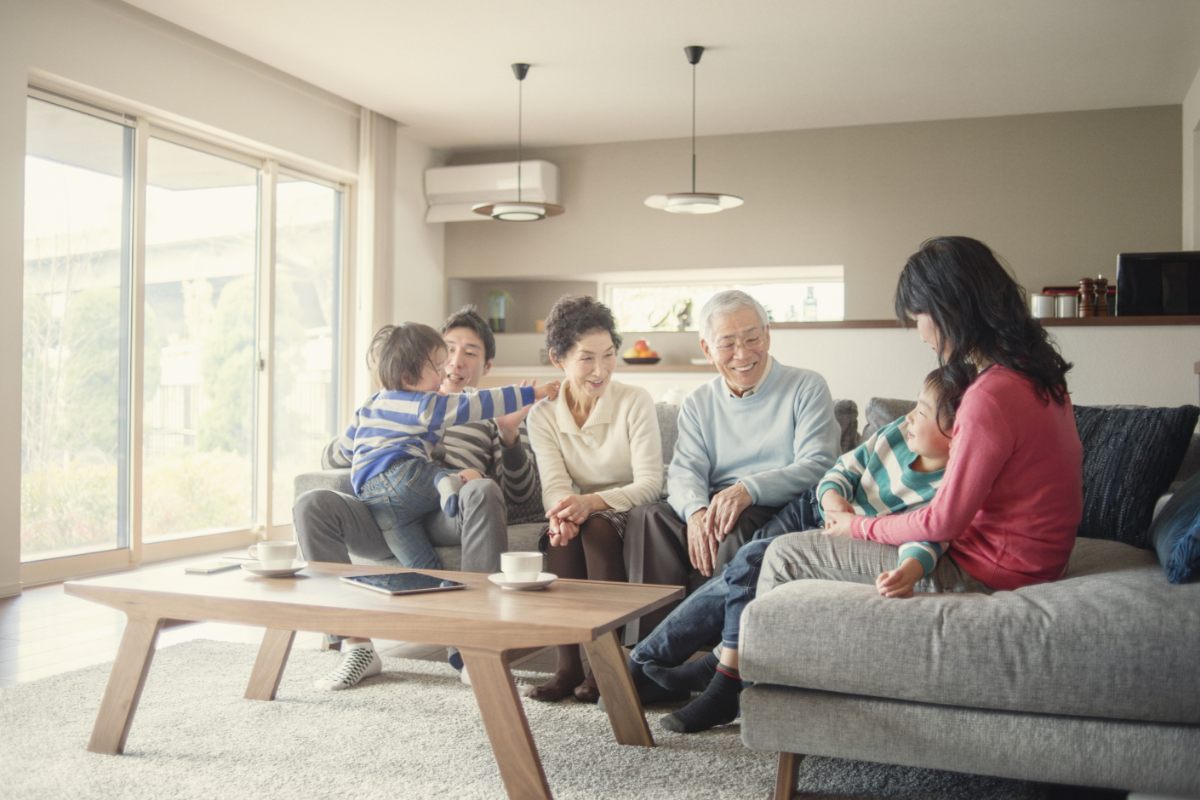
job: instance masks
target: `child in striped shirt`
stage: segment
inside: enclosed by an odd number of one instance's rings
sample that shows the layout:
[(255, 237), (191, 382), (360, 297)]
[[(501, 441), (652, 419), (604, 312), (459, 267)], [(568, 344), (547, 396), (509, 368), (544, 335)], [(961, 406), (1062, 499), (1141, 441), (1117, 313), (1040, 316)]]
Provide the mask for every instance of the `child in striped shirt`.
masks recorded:
[(388, 545), (401, 564), (410, 568), (437, 568), (441, 565), (421, 563), (407, 543), (427, 535), (420, 518), (439, 507), (451, 518), (458, 514), (458, 490), (464, 482), (483, 477), (478, 471), (468, 468), (456, 474), (440, 470), (429, 457), (447, 427), (508, 415), (545, 397), (556, 398), (559, 385), (556, 381), (540, 386), (512, 386), (463, 394), (439, 394), (447, 352), (442, 335), (429, 326), (410, 322), (397, 326), (385, 326), (374, 336), (367, 359), (382, 390), (370, 398), (357, 412), (338, 444), (343, 457), (351, 463), (351, 484), (357, 496), (368, 506)]

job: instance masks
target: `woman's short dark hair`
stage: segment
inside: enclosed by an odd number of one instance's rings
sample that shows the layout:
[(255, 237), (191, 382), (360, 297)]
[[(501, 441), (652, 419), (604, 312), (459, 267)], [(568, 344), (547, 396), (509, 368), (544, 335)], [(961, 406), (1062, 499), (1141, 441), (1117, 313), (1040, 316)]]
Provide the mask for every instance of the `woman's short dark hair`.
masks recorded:
[(445, 350), (445, 344), (441, 334), (430, 326), (413, 322), (406, 322), (397, 326), (385, 325), (375, 334), (367, 354), (367, 363), (382, 388), (389, 391), (402, 391), (419, 383), (425, 367), (430, 364), (438, 366), (432, 359), (435, 350)]
[(617, 331), (615, 318), (607, 306), (588, 296), (563, 295), (555, 304), (547, 316), (545, 322), (547, 350), (560, 362), (583, 336), (594, 331), (604, 331), (610, 335), (615, 349), (619, 351), (622, 339)]
[(485, 348), (485, 362), (491, 361), (495, 358), (496, 350), (496, 340), (487, 322), (481, 317), (474, 304), (467, 304), (458, 311), (447, 318), (441, 327), (441, 334), (446, 334), (449, 330), (457, 328), (465, 328), (473, 331), (483, 343)]
[(929, 314), (949, 350), (948, 356), (939, 351), (939, 363), (947, 368), (946, 382), (964, 391), (976, 377), (975, 361), (998, 364), (1026, 375), (1043, 401), (1063, 404), (1068, 396), (1065, 374), (1073, 365), (1064, 360), (1040, 323), (1031, 317), (1024, 290), (986, 244), (968, 237), (950, 236), (927, 240), (918, 252), (911, 256), (902, 270), (895, 295), (895, 313), (905, 326), (918, 314)]

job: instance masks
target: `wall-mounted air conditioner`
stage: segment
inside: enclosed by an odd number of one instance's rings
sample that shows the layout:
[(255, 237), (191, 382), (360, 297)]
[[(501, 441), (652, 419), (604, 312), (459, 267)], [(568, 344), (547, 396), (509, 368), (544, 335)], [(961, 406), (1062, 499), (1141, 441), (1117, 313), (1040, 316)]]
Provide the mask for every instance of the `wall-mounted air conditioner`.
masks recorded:
[[(435, 223), (458, 221), (487, 220), (491, 218), (472, 212), (473, 205), (503, 201), (517, 201), (517, 162), (431, 168), (425, 171), (425, 190), (429, 206), (425, 222)], [(550, 162), (539, 160), (521, 161), (521, 199), (530, 202), (557, 204), (559, 187), (558, 167)]]

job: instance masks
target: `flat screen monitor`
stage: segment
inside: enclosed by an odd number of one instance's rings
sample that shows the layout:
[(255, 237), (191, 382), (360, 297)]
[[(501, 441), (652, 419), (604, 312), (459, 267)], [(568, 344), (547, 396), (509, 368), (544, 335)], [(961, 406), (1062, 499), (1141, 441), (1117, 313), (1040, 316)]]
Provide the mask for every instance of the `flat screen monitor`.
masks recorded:
[(1200, 315), (1200, 251), (1165, 253), (1123, 253), (1118, 256), (1115, 316)]

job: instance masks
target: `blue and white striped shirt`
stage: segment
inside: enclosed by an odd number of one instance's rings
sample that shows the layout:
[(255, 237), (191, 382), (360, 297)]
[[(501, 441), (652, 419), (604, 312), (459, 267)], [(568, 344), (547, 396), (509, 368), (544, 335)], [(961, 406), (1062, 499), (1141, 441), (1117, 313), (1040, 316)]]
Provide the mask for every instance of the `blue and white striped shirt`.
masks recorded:
[(534, 387), (508, 386), (469, 393), (442, 395), (432, 392), (382, 391), (371, 397), (357, 412), (338, 444), (343, 457), (351, 463), (351, 485), (357, 495), (369, 479), (383, 472), (398, 459), (423, 458), (428, 460), (443, 431), (448, 427), (506, 415), (535, 402)]

